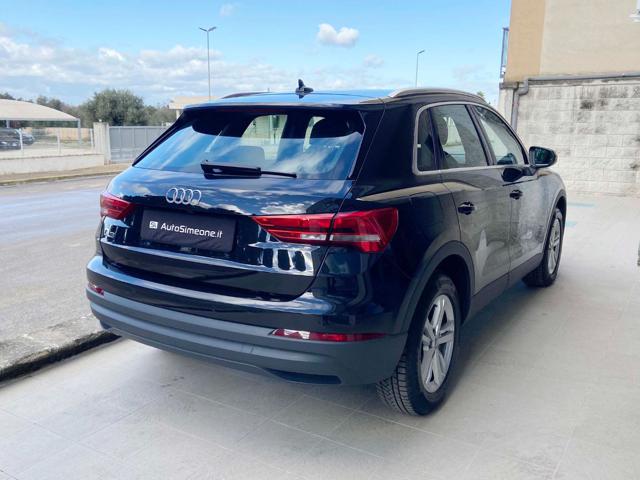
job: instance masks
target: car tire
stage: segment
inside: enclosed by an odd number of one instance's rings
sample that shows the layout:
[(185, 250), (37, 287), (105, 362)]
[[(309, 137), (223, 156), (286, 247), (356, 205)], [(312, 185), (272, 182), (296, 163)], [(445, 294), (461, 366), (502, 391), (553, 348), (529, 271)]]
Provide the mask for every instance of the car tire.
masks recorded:
[(559, 267), (562, 249), (562, 245), (564, 232), (564, 221), (562, 213), (560, 209), (556, 208), (547, 235), (543, 258), (538, 267), (523, 278), (524, 283), (530, 287), (547, 287), (553, 284), (556, 279)]
[(444, 274), (436, 273), (427, 286), (421, 301), (416, 309), (403, 353), (393, 374), (377, 384), (377, 391), (380, 398), (386, 405), (399, 412), (412, 415), (425, 415), (441, 403), (445, 396), (450, 377), (457, 355), (461, 317), (460, 303), (456, 287), (452, 280)]

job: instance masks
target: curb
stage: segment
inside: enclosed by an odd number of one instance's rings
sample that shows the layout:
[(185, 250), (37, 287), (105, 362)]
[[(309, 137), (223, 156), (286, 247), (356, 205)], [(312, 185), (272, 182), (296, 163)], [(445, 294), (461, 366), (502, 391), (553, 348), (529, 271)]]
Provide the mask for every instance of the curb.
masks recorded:
[(47, 346), (36, 351), (30, 352), (15, 360), (12, 364), (0, 369), (0, 382), (4, 382), (40, 369), (50, 364), (57, 362), (106, 343), (113, 342), (121, 337), (106, 331), (99, 331), (85, 335), (81, 337), (72, 339), (60, 345), (53, 345)]
[(3, 180), (0, 176), (0, 186), (18, 185), (32, 183), (53, 181), (69, 179), (75, 179), (85, 177), (96, 177), (117, 175), (123, 170), (119, 170), (90, 172), (65, 173), (36, 177)]

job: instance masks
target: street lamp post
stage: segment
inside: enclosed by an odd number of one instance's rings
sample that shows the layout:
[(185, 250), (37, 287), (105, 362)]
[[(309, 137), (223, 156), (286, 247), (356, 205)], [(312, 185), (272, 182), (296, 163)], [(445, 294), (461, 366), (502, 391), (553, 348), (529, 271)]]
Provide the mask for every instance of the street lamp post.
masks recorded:
[(419, 55), (425, 52), (424, 48), (423, 50), (418, 51), (416, 55), (416, 59), (415, 78), (415, 87), (417, 87), (418, 81), (418, 76), (419, 60)]
[(207, 54), (208, 74), (208, 97), (211, 101), (211, 73), (210, 54), (209, 33), (214, 31), (218, 27), (214, 26), (213, 27), (205, 28), (199, 27), (199, 29), (206, 33), (207, 41)]

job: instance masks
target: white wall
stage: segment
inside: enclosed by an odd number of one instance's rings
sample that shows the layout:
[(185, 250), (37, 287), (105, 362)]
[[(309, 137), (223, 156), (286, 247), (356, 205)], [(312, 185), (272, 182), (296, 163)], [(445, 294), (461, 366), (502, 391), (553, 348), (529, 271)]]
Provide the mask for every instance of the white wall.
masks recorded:
[(569, 191), (585, 193), (599, 193), (640, 196), (640, 78), (609, 81), (596, 80), (586, 81), (582, 80), (538, 82), (531, 83), (529, 93), (520, 97), (517, 124), (517, 132), (528, 147), (534, 145), (549, 147), (557, 152), (559, 160), (556, 169), (562, 176)]
[(78, 169), (104, 165), (104, 154), (84, 153), (79, 154), (69, 154), (61, 156), (20, 157), (8, 158), (0, 158), (0, 175), (40, 172), (59, 171)]

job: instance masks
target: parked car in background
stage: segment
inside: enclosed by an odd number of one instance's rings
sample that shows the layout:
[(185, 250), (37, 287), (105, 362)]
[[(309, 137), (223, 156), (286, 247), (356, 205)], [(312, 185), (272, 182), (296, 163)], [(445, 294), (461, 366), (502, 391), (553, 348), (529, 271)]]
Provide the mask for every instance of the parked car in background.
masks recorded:
[(331, 384), (377, 384), (380, 397), (387, 405), (406, 414), (423, 415), (443, 400), (458, 351), (461, 325), (493, 299), (521, 279), (529, 286), (549, 286), (555, 281), (559, 267), (567, 204), (562, 179), (548, 168), (556, 162), (555, 152), (539, 146), (526, 150), (510, 126), (479, 96), (457, 91), (437, 89), (317, 93), (302, 84), (295, 93), (239, 95), (186, 109), (179, 119), (138, 157), (133, 166), (113, 179), (101, 198), (101, 218), (95, 254), (87, 266), (88, 294), (92, 311), (106, 329), (150, 345), (295, 382)]
[(20, 149), (20, 142), (19, 133), (15, 129), (9, 128), (0, 128), (0, 149)]
[(30, 133), (23, 130), (22, 133), (22, 138), (23, 144), (27, 145), (31, 145), (34, 144), (35, 140), (34, 136)]

